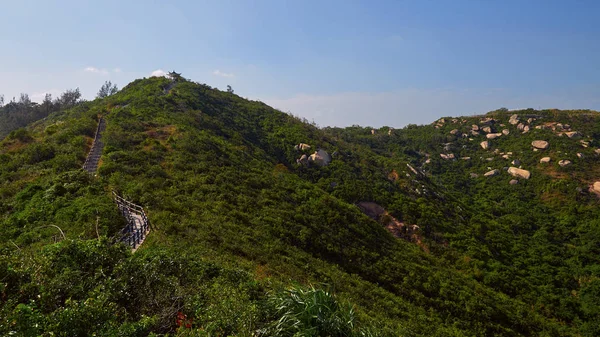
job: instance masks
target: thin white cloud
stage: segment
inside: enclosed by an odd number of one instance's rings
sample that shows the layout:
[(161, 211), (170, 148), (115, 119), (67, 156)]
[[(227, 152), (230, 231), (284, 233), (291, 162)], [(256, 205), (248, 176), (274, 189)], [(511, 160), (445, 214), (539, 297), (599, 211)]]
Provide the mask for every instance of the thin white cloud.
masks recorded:
[(34, 92), (30, 97), (32, 101), (36, 102), (41, 103), (45, 97), (46, 94), (51, 94), (53, 98), (59, 97), (62, 92), (61, 90), (57, 89), (50, 89), (48, 90), (41, 91), (37, 92)]
[(226, 73), (222, 72), (219, 70), (214, 70), (213, 73), (213, 75), (222, 77), (231, 78), (235, 77), (236, 76), (232, 73)]
[(108, 71), (105, 69), (101, 69), (91, 66), (89, 66), (85, 68), (84, 71), (89, 73), (100, 74), (104, 75), (108, 74)]
[(159, 70), (156, 70), (151, 73), (151, 77), (164, 77), (168, 75), (169, 74), (161, 69), (157, 69)]
[(114, 68), (113, 71), (115, 73), (120, 73), (123, 71), (119, 68)]

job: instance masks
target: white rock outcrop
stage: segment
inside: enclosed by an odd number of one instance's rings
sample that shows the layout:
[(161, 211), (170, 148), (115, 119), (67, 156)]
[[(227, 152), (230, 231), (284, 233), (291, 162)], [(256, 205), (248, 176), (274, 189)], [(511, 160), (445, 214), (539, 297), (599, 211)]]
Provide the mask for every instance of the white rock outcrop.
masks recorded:
[(518, 115), (516, 114), (514, 114), (510, 116), (509, 121), (509, 122), (511, 125), (515, 125), (519, 123)]
[(530, 171), (514, 167), (510, 167), (509, 169), (508, 167), (508, 173), (515, 177), (526, 179), (529, 179), (531, 175)]
[(572, 139), (578, 139), (582, 137), (583, 136), (580, 132), (576, 131), (571, 131), (573, 132), (567, 132), (564, 134), (568, 135), (566, 136)]
[(590, 188), (590, 192), (592, 192), (598, 194), (600, 197), (600, 181), (597, 181), (593, 183)]
[(569, 160), (561, 160), (557, 163), (562, 167), (565, 167), (570, 165), (573, 163)]
[(499, 137), (503, 135), (502, 133), (490, 133), (486, 135), (486, 138), (489, 139), (494, 139)]
[(541, 149), (543, 150), (548, 148), (549, 147), (549, 143), (547, 141), (541, 140), (533, 140), (531, 144), (534, 148)]
[(498, 175), (501, 172), (497, 169), (496, 169), (489, 171), (484, 174), (485, 177), (489, 177)]

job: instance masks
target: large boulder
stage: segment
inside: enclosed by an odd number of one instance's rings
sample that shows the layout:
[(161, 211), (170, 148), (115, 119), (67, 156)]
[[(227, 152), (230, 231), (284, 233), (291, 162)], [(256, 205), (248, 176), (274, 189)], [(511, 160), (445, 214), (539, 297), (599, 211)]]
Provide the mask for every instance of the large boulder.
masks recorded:
[(486, 133), (491, 133), (492, 131), (491, 127), (487, 126), (480, 129), (482, 130), (482, 131)]
[(471, 130), (474, 131), (479, 131), (479, 126), (475, 124), (473, 124)]
[(485, 150), (487, 150), (488, 149), (490, 145), (489, 141), (484, 141), (480, 143), (480, 146)]
[(314, 163), (320, 166), (324, 166), (328, 165), (331, 161), (332, 159), (328, 152), (324, 150), (320, 149), (314, 153), (308, 158), (309, 162)]
[(573, 132), (566, 132), (567, 137), (574, 139), (578, 139), (582, 137), (583, 136), (580, 132), (576, 131), (571, 131)]
[(485, 177), (489, 177), (498, 175), (500, 172), (500, 170), (496, 169), (489, 171), (484, 174)]
[(295, 150), (302, 150), (302, 151), (310, 149), (312, 147), (309, 145), (304, 143), (300, 143), (300, 144), (294, 146)]
[(508, 173), (515, 177), (526, 179), (529, 179), (531, 175), (530, 171), (514, 167), (510, 167), (509, 169), (508, 167)]
[(544, 157), (540, 159), (540, 163), (549, 163), (551, 160), (551, 158), (549, 157)]
[(518, 115), (517, 114), (513, 114), (511, 117), (510, 115), (509, 122), (511, 125), (515, 125), (519, 123)]
[(596, 193), (596, 194), (600, 195), (600, 181), (595, 181), (590, 188), (590, 192)]
[(548, 148), (549, 147), (549, 143), (547, 141), (541, 140), (534, 140), (531, 144), (534, 148), (541, 149), (543, 150)]
[(569, 160), (561, 160), (558, 162), (559, 166), (564, 167), (571, 165), (573, 163)]

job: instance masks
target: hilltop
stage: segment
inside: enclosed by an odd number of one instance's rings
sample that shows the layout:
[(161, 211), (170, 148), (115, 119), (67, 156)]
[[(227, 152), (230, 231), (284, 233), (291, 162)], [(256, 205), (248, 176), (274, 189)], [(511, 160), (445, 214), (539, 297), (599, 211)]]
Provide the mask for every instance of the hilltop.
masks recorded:
[[(368, 127), (321, 128), (257, 102), (176, 76), (136, 80), (112, 96), (60, 108), (7, 135), (0, 143), (0, 332), (34, 335), (52, 332), (67, 335), (146, 335), (150, 333), (190, 335), (305, 335), (460, 336), (498, 335), (593, 336), (600, 332), (599, 235), (600, 203), (594, 183), (600, 180), (600, 113), (592, 111), (529, 110), (507, 111), (503, 109), (480, 116), (441, 118), (430, 125), (372, 129)], [(126, 223), (112, 200), (113, 191), (144, 207), (154, 228), (135, 254), (114, 239)], [(340, 313), (335, 318), (285, 325), (294, 320), (277, 308), (304, 293), (330, 299)], [(100, 119), (106, 121), (98, 173), (90, 175), (82, 170)]]

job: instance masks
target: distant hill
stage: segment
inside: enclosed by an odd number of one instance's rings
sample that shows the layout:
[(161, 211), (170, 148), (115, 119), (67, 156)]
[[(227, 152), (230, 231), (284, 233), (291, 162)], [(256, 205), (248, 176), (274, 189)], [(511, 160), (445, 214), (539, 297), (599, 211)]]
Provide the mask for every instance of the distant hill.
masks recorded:
[[(420, 336), (596, 336), (600, 330), (600, 259), (600, 200), (592, 184), (600, 179), (600, 113), (592, 111), (529, 110), (492, 112), (478, 117), (446, 117), (424, 126), (410, 125), (402, 129), (361, 127), (319, 128), (261, 103), (175, 76), (136, 80), (114, 95), (62, 109), (9, 135), (0, 144), (0, 333), (86, 335), (141, 335), (156, 334), (203, 335)], [(153, 230), (135, 254), (113, 240), (125, 223), (111, 198), (112, 190), (146, 208)], [(101, 115), (106, 120), (105, 144), (97, 176), (90, 176), (81, 169)]]

